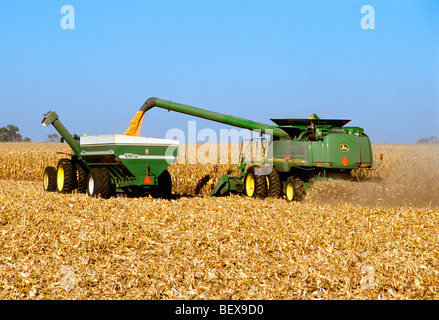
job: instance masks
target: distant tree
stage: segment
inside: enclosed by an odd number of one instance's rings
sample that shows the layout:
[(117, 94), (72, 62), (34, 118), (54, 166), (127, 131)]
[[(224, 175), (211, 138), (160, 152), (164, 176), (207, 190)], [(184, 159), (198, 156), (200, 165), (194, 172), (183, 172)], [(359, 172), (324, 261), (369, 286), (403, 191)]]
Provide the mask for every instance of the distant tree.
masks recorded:
[(417, 140), (417, 143), (423, 144), (430, 143), (439, 143), (439, 138), (438, 138), (434, 136), (430, 136), (432, 137), (425, 138), (421, 138)]
[(50, 134), (47, 135), (48, 139), (46, 141), (53, 143), (54, 142), (59, 142), (60, 140), (60, 138), (58, 134), (54, 133)]
[(5, 142), (11, 142), (18, 141), (18, 142), (22, 141), (27, 142), (31, 141), (31, 139), (27, 137), (23, 139), (22, 135), (18, 133), (19, 129), (18, 127), (11, 124), (10, 124), (5, 127), (0, 128), (0, 141)]

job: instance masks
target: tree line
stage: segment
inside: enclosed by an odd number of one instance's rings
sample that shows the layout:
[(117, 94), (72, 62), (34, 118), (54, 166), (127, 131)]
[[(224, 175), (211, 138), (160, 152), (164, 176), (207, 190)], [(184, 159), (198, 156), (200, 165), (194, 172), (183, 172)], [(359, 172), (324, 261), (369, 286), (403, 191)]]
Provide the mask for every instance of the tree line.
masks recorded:
[(23, 138), (21, 134), (17, 133), (19, 132), (19, 128), (18, 127), (11, 124), (10, 124), (5, 127), (0, 128), (0, 142), (28, 142), (32, 140), (28, 137)]
[[(5, 127), (1, 127), (0, 130), (0, 142), (29, 142), (32, 140), (28, 137), (23, 137), (19, 132), (19, 128), (14, 125), (10, 124)], [(52, 142), (58, 142), (61, 140), (60, 139), (59, 135), (55, 133), (52, 133), (47, 135), (47, 140), (45, 141)]]
[(425, 138), (421, 138), (417, 140), (417, 143), (423, 144), (430, 143), (439, 143), (439, 138), (435, 136), (430, 136), (432, 137)]

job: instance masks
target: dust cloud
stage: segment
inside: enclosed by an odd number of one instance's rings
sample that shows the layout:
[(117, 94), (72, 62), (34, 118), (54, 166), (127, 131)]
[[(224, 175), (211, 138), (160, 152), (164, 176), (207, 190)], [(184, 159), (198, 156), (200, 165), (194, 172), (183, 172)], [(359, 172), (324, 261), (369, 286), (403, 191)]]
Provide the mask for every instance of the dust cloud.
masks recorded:
[(432, 144), (394, 145), (379, 144), (373, 146), (375, 168), (379, 162), (379, 153), (385, 154), (382, 164), (374, 170), (359, 169), (358, 174), (360, 182), (337, 181), (327, 182), (315, 182), (308, 190), (305, 201), (334, 205), (349, 203), (367, 206), (380, 205), (384, 206), (439, 207), (439, 145)]

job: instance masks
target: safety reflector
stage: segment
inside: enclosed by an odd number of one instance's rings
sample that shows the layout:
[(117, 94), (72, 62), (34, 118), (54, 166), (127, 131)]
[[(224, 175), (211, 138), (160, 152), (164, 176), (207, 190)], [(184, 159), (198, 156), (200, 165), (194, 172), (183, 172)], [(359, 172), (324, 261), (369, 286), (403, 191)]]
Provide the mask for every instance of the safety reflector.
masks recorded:
[(152, 182), (149, 176), (146, 176), (144, 180), (144, 184), (151, 184)]
[(345, 165), (349, 164), (349, 162), (346, 156), (344, 156), (341, 161), (341, 164)]

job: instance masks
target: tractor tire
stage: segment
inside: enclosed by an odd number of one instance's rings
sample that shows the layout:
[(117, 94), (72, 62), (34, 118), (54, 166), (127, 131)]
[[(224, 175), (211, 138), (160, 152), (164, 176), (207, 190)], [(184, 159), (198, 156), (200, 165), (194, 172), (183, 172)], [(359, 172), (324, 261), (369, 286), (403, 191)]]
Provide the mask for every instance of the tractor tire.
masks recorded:
[(49, 192), (53, 192), (57, 190), (57, 169), (52, 166), (48, 166), (50, 167), (46, 167), (44, 172), (43, 179), (43, 186), (44, 190)]
[(252, 166), (247, 169), (244, 180), (244, 184), (245, 194), (250, 197), (259, 198), (265, 198), (267, 195), (267, 183), (266, 176), (261, 174), (256, 174), (259, 168), (258, 166)]
[(86, 169), (80, 164), (78, 163), (76, 163), (76, 172), (77, 192), (80, 193), (86, 193), (87, 189), (87, 185), (88, 173)]
[(273, 197), (278, 198), (282, 197), (283, 192), (282, 189), (282, 182), (279, 174), (277, 170), (273, 167), (269, 175), (267, 175), (268, 191), (268, 197)]
[(99, 197), (107, 199), (112, 195), (113, 187), (111, 182), (111, 178), (109, 172), (103, 167), (97, 167), (92, 169), (88, 175), (87, 182), (87, 194), (92, 197)]
[(58, 192), (63, 193), (71, 193), (75, 188), (76, 182), (76, 178), (75, 167), (72, 161), (68, 159), (60, 159), (57, 166), (57, 188)]
[(151, 190), (150, 195), (155, 198), (171, 199), (172, 195), (172, 181), (170, 173), (166, 170), (162, 172), (158, 178), (158, 184)]
[(302, 200), (304, 196), (304, 192), (302, 184), (302, 182), (300, 179), (293, 176), (290, 176), (286, 181), (284, 187), (284, 197), (285, 197), (287, 201), (300, 201)]

